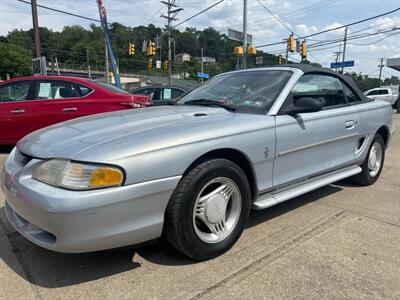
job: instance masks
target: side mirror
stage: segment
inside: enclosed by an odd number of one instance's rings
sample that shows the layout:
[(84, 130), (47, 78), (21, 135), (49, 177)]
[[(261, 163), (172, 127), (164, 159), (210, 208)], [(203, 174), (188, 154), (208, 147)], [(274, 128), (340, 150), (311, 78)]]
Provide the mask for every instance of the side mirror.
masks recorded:
[(321, 110), (323, 106), (321, 101), (317, 99), (308, 97), (298, 99), (295, 104), (291, 106), (286, 109), (285, 113), (289, 115), (295, 115), (299, 113), (301, 113), (316, 112)]

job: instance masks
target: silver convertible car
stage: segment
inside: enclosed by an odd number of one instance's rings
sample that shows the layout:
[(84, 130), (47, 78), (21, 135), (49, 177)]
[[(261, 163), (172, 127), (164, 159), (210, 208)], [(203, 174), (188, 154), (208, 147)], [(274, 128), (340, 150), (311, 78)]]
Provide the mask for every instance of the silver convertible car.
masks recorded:
[(265, 209), (315, 189), (348, 177), (362, 185), (372, 185), (380, 175), (392, 130), (392, 109), (389, 103), (365, 98), (350, 78), (325, 69), (303, 65), (282, 66), (236, 71), (218, 75), (188, 93), (171, 105), (108, 113), (68, 121), (35, 132), (22, 139), (10, 154), (1, 175), (1, 184), (6, 196), (5, 212), (12, 225), (27, 239), (44, 248), (62, 252), (87, 252), (133, 245), (164, 236), (177, 249), (195, 260), (204, 260), (218, 256), (233, 246), (243, 231), (251, 209)]

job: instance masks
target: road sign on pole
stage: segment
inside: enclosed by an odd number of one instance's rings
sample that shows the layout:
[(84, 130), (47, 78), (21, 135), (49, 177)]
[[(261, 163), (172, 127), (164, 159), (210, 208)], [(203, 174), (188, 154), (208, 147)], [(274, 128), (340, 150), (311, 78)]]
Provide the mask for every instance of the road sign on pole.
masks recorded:
[(263, 64), (263, 57), (262, 56), (258, 56), (257, 58), (256, 56), (256, 64), (258, 65)]
[(332, 63), (331, 64), (330, 68), (335, 69), (335, 68), (352, 67), (354, 66), (354, 60), (350, 61), (338, 62), (334, 62)]
[[(239, 31), (229, 28), (228, 29), (228, 38), (235, 41), (242, 42), (243, 40), (243, 32)], [(252, 36), (251, 34), (247, 34), (247, 42), (248, 44), (252, 44)]]
[(198, 72), (197, 73), (197, 77), (200, 78), (208, 79), (209, 78), (209, 74), (208, 73)]

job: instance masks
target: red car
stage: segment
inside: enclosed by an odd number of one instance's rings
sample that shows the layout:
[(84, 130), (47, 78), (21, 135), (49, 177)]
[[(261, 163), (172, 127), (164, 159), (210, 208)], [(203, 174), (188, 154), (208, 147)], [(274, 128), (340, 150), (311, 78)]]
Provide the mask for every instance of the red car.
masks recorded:
[(70, 119), (98, 113), (127, 109), (138, 108), (150, 105), (150, 99), (146, 96), (133, 95), (112, 85), (92, 80), (72, 77), (54, 76), (31, 76), (11, 79), (0, 83), (0, 145), (14, 145), (20, 139), (29, 133), (41, 128)]

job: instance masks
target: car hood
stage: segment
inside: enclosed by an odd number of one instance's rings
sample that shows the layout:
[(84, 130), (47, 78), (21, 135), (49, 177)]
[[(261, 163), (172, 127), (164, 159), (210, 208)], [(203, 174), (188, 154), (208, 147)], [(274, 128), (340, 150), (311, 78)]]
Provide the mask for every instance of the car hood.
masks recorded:
[(65, 158), (78, 160), (103, 161), (109, 161), (128, 155), (133, 155), (173, 146), (205, 140), (238, 133), (260, 129), (267, 124), (265, 115), (233, 113), (221, 108), (181, 105), (175, 106), (151, 107), (133, 110), (127, 110), (88, 116), (53, 125), (30, 134), (21, 140), (17, 145), (19, 151), (27, 155), (38, 158)]

